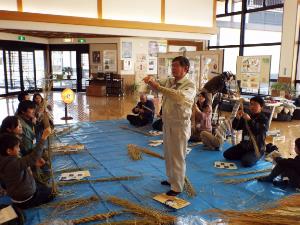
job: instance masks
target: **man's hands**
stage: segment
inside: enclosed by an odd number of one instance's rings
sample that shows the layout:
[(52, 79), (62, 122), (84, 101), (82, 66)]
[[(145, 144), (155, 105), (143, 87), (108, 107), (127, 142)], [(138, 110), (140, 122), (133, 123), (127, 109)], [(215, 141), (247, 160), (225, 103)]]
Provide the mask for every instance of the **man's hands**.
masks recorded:
[(52, 131), (50, 127), (47, 127), (49, 128), (44, 129), (41, 139), (43, 140), (47, 140), (47, 139), (50, 135)]
[(44, 166), (46, 162), (45, 161), (43, 158), (41, 158), (37, 160), (35, 165), (38, 167), (40, 167)]
[(148, 85), (155, 90), (157, 90), (159, 86), (160, 86), (158, 82), (156, 81), (155, 80), (152, 76), (148, 76), (144, 78), (143, 81)]
[(244, 113), (244, 111), (243, 110), (239, 110), (237, 113), (237, 116), (236, 114), (237, 119), (243, 118), (243, 119), (247, 121), (252, 119), (251, 118), (249, 115), (250, 114)]

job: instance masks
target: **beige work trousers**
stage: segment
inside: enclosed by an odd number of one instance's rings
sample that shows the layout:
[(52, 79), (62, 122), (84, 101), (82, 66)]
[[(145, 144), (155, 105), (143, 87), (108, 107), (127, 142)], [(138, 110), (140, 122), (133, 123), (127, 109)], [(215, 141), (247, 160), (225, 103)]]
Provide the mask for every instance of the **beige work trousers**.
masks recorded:
[(203, 131), (202, 131), (200, 135), (202, 141), (204, 145), (208, 147), (209, 149), (214, 150), (217, 148), (218, 148), (223, 144), (223, 140), (222, 142), (221, 137), (220, 139), (214, 136), (211, 132)]
[(189, 138), (191, 134), (191, 122), (189, 121), (178, 122), (170, 121), (164, 121), (163, 128), (164, 158), (165, 156), (166, 173), (168, 180), (171, 185), (171, 190), (178, 192), (182, 192), (184, 187), (185, 180), (186, 166), (185, 158), (186, 158), (187, 143)]

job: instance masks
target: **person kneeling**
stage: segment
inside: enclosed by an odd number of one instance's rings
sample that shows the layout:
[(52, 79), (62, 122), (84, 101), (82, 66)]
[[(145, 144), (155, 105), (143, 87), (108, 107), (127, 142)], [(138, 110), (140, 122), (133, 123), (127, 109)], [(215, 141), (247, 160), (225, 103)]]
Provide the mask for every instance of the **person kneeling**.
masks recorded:
[(40, 141), (33, 151), (29, 154), (21, 158), (20, 157), (20, 141), (15, 135), (11, 134), (4, 134), (0, 136), (0, 179), (3, 183), (8, 194), (11, 198), (13, 203), (18, 207), (22, 209), (25, 209), (41, 205), (50, 201), (53, 200), (54, 196), (52, 193), (52, 189), (44, 185), (35, 182), (34, 178), (31, 171), (30, 167), (43, 164), (41, 158), (43, 151), (43, 145), (45, 141), (51, 133), (51, 128), (46, 128), (43, 133)]
[[(231, 160), (241, 160), (241, 164), (245, 167), (249, 167), (255, 165), (258, 160), (263, 156), (265, 148), (265, 143), (266, 133), (268, 129), (268, 119), (262, 111), (262, 107), (264, 106), (264, 101), (261, 97), (257, 96), (250, 99), (250, 109), (251, 115), (246, 114), (240, 109), (237, 114), (236, 119), (235, 117), (232, 124), (232, 128), (236, 130), (242, 130), (242, 141), (238, 144), (232, 147), (225, 151), (223, 155), (226, 159)], [(255, 150), (256, 148), (257, 145), (258, 155)]]
[(140, 97), (140, 101), (137, 105), (137, 106), (133, 108), (132, 112), (137, 115), (127, 115), (127, 119), (130, 123), (131, 125), (139, 127), (142, 126), (144, 126), (153, 122), (153, 120), (155, 109), (153, 102), (151, 100), (147, 100), (147, 96), (145, 94), (141, 94)]
[[(274, 182), (272, 183), (276, 186), (286, 187), (289, 186), (295, 188), (300, 188), (300, 138), (295, 139), (295, 151), (297, 155), (294, 159), (290, 158), (286, 159), (279, 157), (275, 157), (274, 160), (276, 163), (276, 165), (268, 176), (258, 179), (259, 181), (268, 182)], [(274, 180), (277, 176), (281, 176), (281, 180)]]
[(227, 134), (231, 132), (231, 124), (230, 120), (229, 120), (225, 119), (227, 120), (222, 121), (216, 130), (214, 135), (210, 132), (206, 131), (202, 131), (200, 135), (200, 137), (203, 143), (207, 150), (215, 150), (219, 151), (224, 142), (227, 138)]

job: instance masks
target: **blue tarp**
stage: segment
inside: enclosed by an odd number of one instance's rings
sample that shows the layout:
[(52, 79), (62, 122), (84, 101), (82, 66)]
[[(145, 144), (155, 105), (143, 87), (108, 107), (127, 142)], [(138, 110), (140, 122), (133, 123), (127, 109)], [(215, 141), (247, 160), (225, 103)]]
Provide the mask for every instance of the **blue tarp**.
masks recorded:
[[(162, 139), (161, 136), (151, 137), (119, 128), (122, 126), (128, 126), (127, 122), (123, 120), (86, 122), (75, 124), (81, 128), (69, 134), (59, 137), (59, 141), (70, 144), (83, 143), (88, 150), (79, 154), (54, 156), (53, 161), (54, 171), (69, 168), (83, 167), (89, 169), (91, 173), (90, 179), (117, 176), (142, 176), (136, 180), (87, 184), (82, 184), (60, 187), (61, 195), (57, 197), (55, 201), (98, 195), (103, 198), (112, 195), (129, 200), (148, 207), (152, 207), (179, 216), (198, 215), (201, 211), (215, 208), (240, 210), (259, 207), (263, 204), (271, 203), (293, 192), (289, 190), (282, 190), (267, 183), (262, 183), (255, 181), (232, 185), (222, 183), (223, 179), (233, 177), (222, 177), (216, 176), (217, 173), (228, 172), (229, 170), (218, 169), (213, 166), (215, 161), (225, 161), (220, 151), (205, 151), (201, 145), (195, 147), (187, 157), (187, 175), (199, 195), (191, 199), (184, 193), (178, 196), (191, 202), (191, 206), (175, 211), (151, 199), (157, 194), (168, 191), (168, 187), (160, 185), (160, 181), (165, 179), (165, 169), (163, 160), (149, 156), (143, 154), (143, 159), (139, 161), (131, 161), (127, 154), (127, 144), (134, 144), (146, 147), (158, 153), (163, 154), (163, 146), (155, 147), (148, 146), (149, 140)], [(31, 225), (38, 224), (44, 221), (58, 218), (71, 219), (121, 209), (103, 200), (98, 203), (65, 212), (58, 212), (44, 206), (24, 211), (27, 218), (26, 224)], [(247, 169), (241, 168), (238, 162), (239, 171), (256, 170), (272, 167), (270, 163), (260, 160), (256, 166)], [(115, 220), (128, 219), (131, 215), (123, 215), (115, 218)], [(226, 142), (222, 149), (227, 149), (230, 145)], [(7, 198), (1, 198), (0, 202), (7, 202)], [(237, 178), (243, 178), (247, 176), (238, 176)], [(147, 126), (144, 130), (151, 129)]]

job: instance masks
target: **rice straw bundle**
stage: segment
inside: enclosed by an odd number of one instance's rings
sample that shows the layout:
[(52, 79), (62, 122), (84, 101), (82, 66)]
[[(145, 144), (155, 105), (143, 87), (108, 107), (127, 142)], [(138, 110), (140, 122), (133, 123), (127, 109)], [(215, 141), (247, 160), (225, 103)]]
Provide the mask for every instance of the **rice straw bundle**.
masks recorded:
[[(164, 159), (164, 157), (157, 153), (148, 149), (148, 148), (141, 147), (133, 144), (128, 144), (128, 153), (130, 150), (131, 154), (132, 152), (136, 155), (138, 155), (138, 152), (140, 152), (157, 158)], [(129, 156), (132, 157), (132, 155)]]
[(151, 220), (155, 223), (150, 223), (153, 224), (158, 224), (165, 225), (172, 224), (175, 222), (176, 218), (175, 216), (169, 215), (164, 213), (157, 210), (151, 209), (138, 205), (127, 200), (118, 198), (114, 196), (107, 197), (107, 201), (111, 202), (113, 204), (121, 206), (127, 209), (128, 212), (131, 212), (139, 216), (139, 217), (143, 217), (147, 219)]
[(300, 224), (300, 194), (295, 194), (286, 197), (280, 200), (266, 208), (255, 211), (253, 210), (245, 211), (223, 210), (215, 209), (207, 211), (210, 213), (216, 214), (220, 216), (224, 219), (224, 221), (230, 224), (239, 225), (251, 225), (255, 224), (266, 225), (283, 225)]
[(73, 220), (71, 222), (76, 225), (77, 224), (87, 223), (90, 222), (100, 220), (108, 220), (106, 219), (111, 218), (122, 213), (123, 212), (118, 212), (115, 211), (107, 213), (93, 215), (91, 216), (81, 218)]
[(131, 180), (140, 178), (140, 176), (123, 176), (121, 177), (116, 177), (102, 178), (91, 180), (78, 180), (66, 181), (62, 181), (58, 182), (58, 184), (59, 186), (72, 185), (84, 183), (90, 183), (105, 182), (116, 181), (120, 181)]
[(238, 172), (234, 172), (220, 173), (216, 175), (218, 176), (237, 176), (242, 175), (253, 174), (262, 173), (271, 172), (272, 170), (272, 168), (268, 168), (268, 169), (259, 170), (249, 171)]
[(77, 154), (85, 152), (84, 150), (74, 150), (76, 151), (72, 150), (73, 151), (67, 150), (60, 150), (58, 151), (56, 150), (51, 152), (55, 155), (66, 155)]
[(131, 159), (135, 161), (137, 160), (141, 160), (142, 158), (142, 152), (138, 149), (133, 146), (135, 145), (129, 144), (128, 147), (128, 154)]
[(91, 169), (95, 169), (97, 167), (73, 167), (71, 168), (63, 169), (56, 171), (55, 170), (55, 174), (67, 173), (79, 171), (83, 171)]
[(55, 135), (59, 136), (61, 135), (65, 135), (78, 130), (79, 128), (80, 130), (80, 126), (76, 126), (78, 127), (68, 127), (61, 129), (63, 130), (57, 131), (56, 130)]
[(99, 224), (97, 225), (158, 225), (158, 223), (153, 221), (154, 220), (148, 219), (144, 219), (142, 220), (126, 220), (115, 222), (107, 222)]
[(189, 180), (187, 176), (185, 178), (184, 191), (187, 193), (189, 197), (193, 197), (197, 196), (196, 190), (195, 190), (193, 186)]
[(67, 200), (58, 202), (54, 202), (44, 205), (44, 206), (48, 207), (55, 208), (58, 210), (70, 210), (84, 205), (91, 204), (91, 203), (100, 201), (100, 199), (96, 196), (91, 196), (87, 198), (82, 198)]
[(252, 177), (248, 178), (236, 179), (225, 179), (223, 182), (226, 184), (237, 184), (247, 182), (247, 181), (256, 180), (260, 178), (266, 177), (268, 175), (264, 175), (260, 176)]
[(155, 136), (150, 134), (150, 133), (143, 131), (139, 129), (134, 128), (130, 128), (126, 126), (120, 126), (121, 129), (129, 130), (134, 132), (142, 134), (148, 136)]

